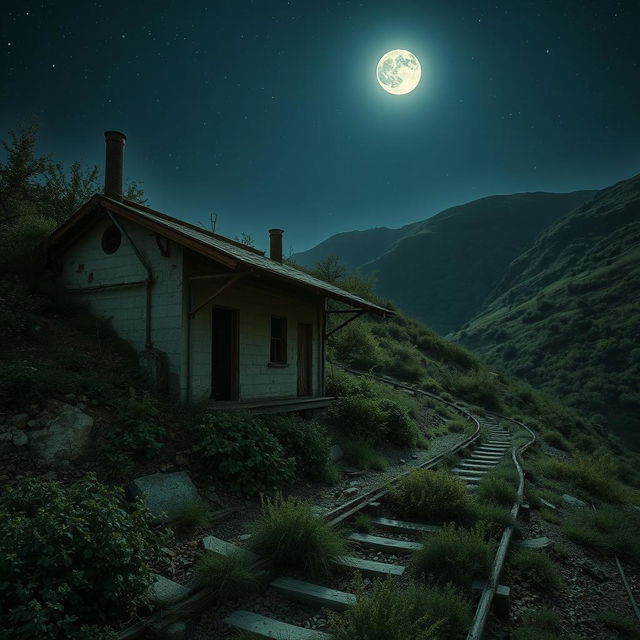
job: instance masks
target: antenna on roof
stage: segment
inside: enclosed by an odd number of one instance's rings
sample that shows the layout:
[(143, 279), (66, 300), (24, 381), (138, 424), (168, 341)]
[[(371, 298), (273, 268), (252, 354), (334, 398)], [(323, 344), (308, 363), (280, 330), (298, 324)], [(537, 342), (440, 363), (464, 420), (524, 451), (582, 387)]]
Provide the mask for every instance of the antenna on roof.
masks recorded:
[(218, 218), (218, 214), (211, 211), (210, 216), (210, 224), (211, 230), (214, 234), (216, 229)]

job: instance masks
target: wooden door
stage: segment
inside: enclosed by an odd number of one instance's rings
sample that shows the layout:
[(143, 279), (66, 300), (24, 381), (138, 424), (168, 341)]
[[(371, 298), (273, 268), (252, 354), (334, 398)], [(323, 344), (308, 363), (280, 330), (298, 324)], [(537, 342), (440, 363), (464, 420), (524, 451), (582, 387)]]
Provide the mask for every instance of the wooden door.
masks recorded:
[(297, 384), (298, 396), (312, 396), (312, 324), (298, 323), (298, 346), (297, 369), (298, 379)]
[(239, 358), (238, 321), (238, 311), (213, 306), (212, 315), (211, 381), (211, 398), (215, 400), (238, 400), (238, 362)]

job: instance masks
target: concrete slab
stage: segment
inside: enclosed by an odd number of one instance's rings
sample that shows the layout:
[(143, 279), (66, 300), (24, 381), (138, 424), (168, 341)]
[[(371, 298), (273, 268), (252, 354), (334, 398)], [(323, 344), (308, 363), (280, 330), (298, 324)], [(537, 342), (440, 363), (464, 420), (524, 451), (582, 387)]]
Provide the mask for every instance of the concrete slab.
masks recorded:
[(301, 602), (319, 607), (326, 607), (334, 610), (343, 611), (356, 603), (356, 597), (354, 594), (327, 588), (328, 587), (290, 578), (282, 577), (271, 582), (271, 586), (282, 595), (288, 598)]
[(320, 631), (308, 629), (289, 624), (248, 611), (238, 610), (229, 615), (224, 621), (227, 624), (236, 628), (253, 633), (264, 638), (269, 638), (273, 640), (329, 640), (331, 636), (328, 634)]
[(170, 605), (186, 597), (191, 592), (188, 588), (161, 575), (155, 573), (154, 578), (154, 583), (149, 587), (148, 597), (151, 604), (154, 608), (158, 608)]
[(244, 556), (248, 561), (253, 562), (257, 561), (258, 556), (252, 552), (239, 546), (213, 536), (206, 536), (202, 541), (204, 549), (209, 552), (222, 556), (239, 555)]
[(197, 490), (186, 471), (171, 473), (158, 473), (134, 479), (128, 486), (129, 495), (133, 498), (140, 497), (158, 521), (167, 521), (173, 519), (185, 505), (201, 499)]
[(405, 572), (405, 567), (388, 563), (372, 561), (363, 559), (353, 556), (342, 556), (335, 562), (338, 566), (349, 569), (356, 569), (366, 576), (373, 577), (400, 576)]
[(400, 554), (405, 554), (414, 552), (422, 549), (423, 545), (419, 543), (411, 542), (378, 536), (356, 533), (347, 536), (349, 540), (367, 547), (391, 553)]

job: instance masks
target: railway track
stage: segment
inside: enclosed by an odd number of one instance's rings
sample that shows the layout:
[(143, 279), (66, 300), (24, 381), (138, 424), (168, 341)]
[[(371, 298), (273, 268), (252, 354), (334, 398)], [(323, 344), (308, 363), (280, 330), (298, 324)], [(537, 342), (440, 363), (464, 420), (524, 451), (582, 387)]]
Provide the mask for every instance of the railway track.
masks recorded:
[[(347, 572), (356, 572), (368, 579), (390, 576), (402, 577), (407, 570), (410, 555), (421, 547), (423, 540), (441, 528), (441, 523), (409, 522), (395, 518), (392, 513), (380, 514), (381, 500), (400, 478), (414, 470), (410, 469), (321, 515), (330, 526), (337, 526), (358, 513), (367, 512), (372, 515), (373, 534), (353, 533), (347, 538), (353, 547), (352, 554), (340, 558), (337, 563)], [(467, 410), (462, 404), (445, 400), (438, 396), (389, 379), (372, 376), (378, 380), (395, 388), (435, 399), (469, 420), (475, 426), (472, 434), (445, 452), (424, 462), (418, 468), (428, 469), (440, 466), (450, 454), (463, 455), (451, 472), (463, 479), (469, 492), (475, 491), (484, 476), (510, 453), (519, 475), (518, 498), (512, 509), (512, 515), (517, 516), (523, 494), (524, 478), (518, 458), (535, 437), (525, 425), (517, 424), (531, 433), (533, 439), (517, 450), (513, 449), (510, 432), (500, 425), (500, 420), (516, 423), (503, 416), (479, 418)], [(300, 603), (317, 611), (318, 620), (322, 609), (343, 610), (355, 604), (355, 595), (327, 583), (309, 582), (297, 576), (274, 576), (266, 588), (270, 597)], [(224, 620), (228, 628), (251, 632), (259, 637), (281, 640), (327, 640), (331, 636), (325, 631), (306, 627), (283, 620), (266, 616), (248, 608), (230, 612)], [(142, 635), (147, 629), (162, 630), (170, 626), (172, 622), (192, 616), (211, 604), (204, 590), (194, 590), (186, 599), (125, 630), (118, 635), (119, 640), (131, 640)], [(509, 526), (501, 538), (489, 579), (476, 591), (477, 603), (475, 617), (467, 639), (474, 640), (481, 638), (513, 531)], [(203, 541), (207, 551), (224, 555), (239, 551), (231, 544), (210, 536)], [(255, 558), (254, 566), (262, 571), (266, 568), (264, 561)], [(344, 369), (355, 375), (368, 375), (358, 371)], [(480, 442), (483, 429), (486, 433), (486, 441)]]

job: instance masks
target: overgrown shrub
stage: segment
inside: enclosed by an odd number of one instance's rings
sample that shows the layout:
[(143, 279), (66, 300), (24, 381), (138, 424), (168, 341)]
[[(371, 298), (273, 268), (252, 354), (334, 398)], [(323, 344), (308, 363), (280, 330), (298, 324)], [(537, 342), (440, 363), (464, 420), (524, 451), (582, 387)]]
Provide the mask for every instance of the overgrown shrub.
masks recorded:
[(315, 480), (324, 480), (327, 476), (327, 466), (329, 458), (330, 443), (324, 427), (314, 420), (306, 420), (296, 415), (267, 415), (259, 419), (275, 437), (283, 449), (285, 457), (294, 460), (296, 474)]
[(183, 531), (191, 531), (196, 528), (209, 525), (210, 516), (207, 504), (202, 499), (195, 499), (183, 503), (178, 510), (171, 514), (168, 514), (176, 528)]
[(516, 500), (517, 496), (516, 489), (506, 480), (502, 478), (493, 476), (489, 474), (479, 484), (475, 494), (479, 500), (505, 507), (511, 507)]
[(447, 429), (449, 433), (463, 433), (465, 429), (465, 422), (460, 419), (454, 419), (447, 422)]
[(312, 575), (326, 575), (331, 572), (333, 562), (346, 551), (346, 545), (340, 534), (329, 527), (325, 521), (314, 514), (308, 502), (292, 497), (285, 499), (279, 496), (271, 500), (265, 500), (261, 517), (254, 523), (250, 546), (252, 550), (260, 556), (269, 559), (276, 571), (299, 570)]
[(616, 633), (617, 637), (629, 640), (640, 640), (640, 630), (638, 627), (637, 620), (611, 612), (602, 612), (595, 615), (595, 620), (601, 624), (609, 630)]
[(556, 640), (561, 637), (561, 630), (560, 619), (557, 613), (549, 609), (543, 608), (530, 614), (525, 617), (523, 625), (516, 629), (513, 636), (514, 640)]
[[(4, 632), (18, 639), (56, 639), (77, 638), (80, 625), (102, 625), (116, 622), (145, 600), (148, 587), (153, 582), (150, 565), (158, 560), (159, 545), (150, 528), (151, 517), (147, 510), (137, 504), (129, 513), (122, 509), (122, 490), (101, 485), (92, 475), (66, 489), (57, 482), (29, 478), (8, 489), (0, 499), (0, 555), (2, 559), (2, 578), (0, 582), (0, 598), (3, 604), (3, 615), (0, 619), (0, 635)], [(99, 630), (93, 628), (94, 638)]]
[(329, 343), (329, 355), (342, 364), (363, 371), (369, 371), (380, 366), (383, 360), (383, 354), (376, 339), (370, 332), (364, 323), (356, 321), (351, 323), (331, 336)]
[(467, 511), (469, 519), (474, 524), (481, 523), (489, 534), (494, 537), (500, 535), (506, 526), (512, 526), (518, 529), (518, 523), (512, 516), (509, 508), (503, 507), (496, 504), (481, 502), (475, 499), (469, 503)]
[(214, 597), (216, 601), (231, 600), (250, 594), (258, 589), (258, 578), (251, 568), (251, 562), (246, 555), (239, 553), (224, 556), (206, 552), (199, 560), (195, 570), (195, 577), (196, 583)]
[(205, 414), (201, 422), (194, 427), (192, 448), (196, 463), (202, 473), (211, 479), (226, 481), (248, 496), (256, 495), (261, 492), (272, 493), (292, 482), (295, 474), (295, 463), (293, 459), (287, 458), (282, 447), (268, 429), (259, 420), (247, 413), (239, 412), (212, 412)]
[(543, 436), (548, 444), (564, 451), (571, 451), (571, 445), (563, 435), (559, 432), (555, 430), (548, 430), (543, 432)]
[(357, 600), (355, 605), (340, 615), (330, 613), (332, 636), (335, 640), (436, 640), (444, 637), (439, 634), (439, 625), (435, 622), (431, 613), (423, 607), (423, 590), (417, 588), (401, 589), (395, 579), (376, 580), (371, 590), (366, 593), (361, 578), (357, 578), (354, 588)]
[(327, 412), (327, 422), (334, 428), (340, 431), (346, 438), (353, 439), (367, 440), (373, 442), (383, 441), (386, 435), (385, 415), (378, 400), (370, 396), (352, 395), (340, 399), (333, 403)]
[(396, 486), (388, 494), (390, 501), (401, 515), (436, 519), (456, 518), (465, 507), (467, 500), (466, 485), (461, 479), (445, 470), (437, 470), (417, 469), (402, 477)]
[(557, 568), (551, 559), (546, 556), (544, 552), (528, 549), (521, 549), (514, 552), (511, 562), (530, 587), (540, 592), (554, 592), (559, 590), (562, 584), (561, 576)]
[(393, 444), (400, 446), (404, 446), (415, 447), (419, 434), (417, 426), (414, 420), (409, 416), (409, 411), (393, 400), (383, 398), (379, 402), (379, 406), (382, 411), (385, 429), (385, 434), (384, 439)]
[(470, 530), (447, 524), (440, 532), (428, 536), (422, 549), (416, 552), (412, 560), (412, 569), (417, 576), (441, 584), (451, 583), (464, 588), (468, 588), (473, 580), (486, 578), (490, 569), (492, 545), (485, 539), (485, 530), (482, 525)]

